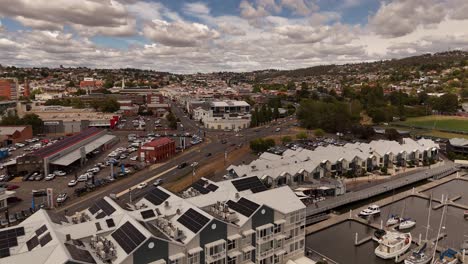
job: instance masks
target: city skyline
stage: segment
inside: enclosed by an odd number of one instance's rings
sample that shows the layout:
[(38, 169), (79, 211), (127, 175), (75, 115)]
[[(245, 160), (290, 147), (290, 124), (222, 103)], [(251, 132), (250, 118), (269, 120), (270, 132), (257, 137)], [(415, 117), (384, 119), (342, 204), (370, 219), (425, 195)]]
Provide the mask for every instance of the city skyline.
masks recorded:
[(22, 66), (76, 67), (81, 66), (101, 68), (123, 68), (128, 67), (180, 73), (223, 71), (246, 71), (266, 69), (292, 69), (332, 63), (340, 64), (403, 57), (425, 53), (468, 48), (468, 41), (468, 3), (462, 0), (426, 1), (421, 0), (413, 1), (402, 0), (396, 1), (347, 0), (339, 1), (279, 0), (191, 1), (144, 1), (130, 0), (108, 1), (78, 0), (36, 1), (22, 0), (16, 1), (0, 0), (0, 50), (0, 64)]

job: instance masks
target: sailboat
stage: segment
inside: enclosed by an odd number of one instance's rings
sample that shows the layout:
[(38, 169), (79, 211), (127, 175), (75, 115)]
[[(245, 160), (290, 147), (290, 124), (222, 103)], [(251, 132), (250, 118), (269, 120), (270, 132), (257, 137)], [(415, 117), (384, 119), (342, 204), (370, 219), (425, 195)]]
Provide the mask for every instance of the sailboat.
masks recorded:
[[(386, 227), (395, 225), (399, 223), (401, 219), (397, 214), (390, 214), (390, 215), (386, 222)], [(392, 202), (390, 207), (390, 211), (391, 211), (394, 204), (394, 198), (395, 194), (393, 189)]]
[[(410, 218), (403, 218), (400, 222), (398, 226), (399, 231), (400, 230), (405, 230), (414, 227), (416, 225), (416, 221), (415, 221)], [(402, 216), (403, 217), (406, 207), (406, 200), (405, 200), (403, 209)]]
[(406, 264), (425, 264), (429, 263), (432, 259), (433, 257), (432, 255), (435, 249), (433, 244), (429, 241), (428, 240), (428, 234), (430, 226), (430, 216), (432, 208), (432, 195), (430, 198), (428, 210), (428, 216), (426, 229), (425, 240), (416, 248), (412, 250), (412, 254), (403, 262)]
[(441, 253), (439, 259), (438, 259), (433, 263), (436, 264), (456, 264), (463, 263), (461, 259), (461, 257), (460, 253), (450, 248)]

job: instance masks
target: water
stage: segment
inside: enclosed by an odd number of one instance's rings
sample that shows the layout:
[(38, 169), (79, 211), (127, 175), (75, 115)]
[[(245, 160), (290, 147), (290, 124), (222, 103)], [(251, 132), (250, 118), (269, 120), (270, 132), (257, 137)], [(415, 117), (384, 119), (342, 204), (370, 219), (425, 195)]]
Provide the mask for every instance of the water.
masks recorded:
[[(341, 264), (382, 263), (394, 263), (393, 260), (382, 260), (374, 255), (374, 250), (377, 245), (375, 241), (370, 241), (357, 247), (354, 245), (355, 233), (358, 233), (359, 240), (367, 236), (372, 235), (375, 229), (354, 221), (347, 221), (307, 236), (307, 246)], [(397, 201), (381, 208), (381, 215), (371, 220), (379, 226), (382, 220), (384, 225), (390, 214), (396, 214), (414, 219), (417, 223), (414, 228), (405, 232), (411, 232), (414, 241), (418, 241), (420, 234), (423, 240), (425, 237), (429, 204), (429, 200), (414, 196), (410, 196), (402, 200)], [(439, 245), (445, 248), (450, 247), (458, 251), (463, 240), (468, 239), (468, 221), (463, 218), (463, 209), (448, 205), (445, 219), (442, 223), (443, 228), (440, 233), (446, 233), (447, 237), (439, 241)], [(460, 180), (454, 180), (439, 186), (425, 192), (428, 194), (432, 192), (435, 198), (440, 199), (442, 194), (452, 197), (462, 195), (462, 198), (456, 201), (458, 203), (468, 205), (468, 182)], [(436, 238), (443, 210), (443, 206), (436, 210), (432, 209), (429, 226), (428, 239)], [(363, 204), (372, 204), (372, 201), (368, 200)], [(433, 207), (437, 205), (433, 200)]]

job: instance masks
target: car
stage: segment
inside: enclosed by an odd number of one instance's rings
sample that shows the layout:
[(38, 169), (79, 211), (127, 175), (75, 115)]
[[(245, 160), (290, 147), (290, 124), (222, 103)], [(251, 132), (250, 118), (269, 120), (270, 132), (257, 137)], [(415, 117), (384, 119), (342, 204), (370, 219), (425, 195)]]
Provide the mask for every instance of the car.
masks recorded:
[(9, 223), (8, 222), (6, 219), (2, 218), (1, 220), (0, 218), (0, 225), (3, 229), (3, 227), (7, 227)]
[(0, 181), (5, 181), (7, 177), (6, 175), (0, 175)]
[(139, 189), (143, 189), (143, 188), (147, 187), (147, 183), (145, 182), (141, 182), (143, 183), (137, 184), (139, 185), (135, 188)]
[(277, 127), (279, 128), (276, 128), (275, 132), (280, 132), (281, 130), (281, 128)]
[(56, 176), (65, 176), (66, 174), (66, 173), (62, 171), (57, 170), (52, 173)]
[(61, 203), (65, 202), (68, 198), (68, 197), (67, 193), (60, 193), (57, 197), (56, 201), (58, 202), (56, 203)]
[(13, 197), (9, 197), (7, 198), (7, 202), (8, 204), (17, 203), (23, 201), (21, 198), (14, 196)]
[(124, 168), (124, 173), (127, 174), (131, 173), (131, 170), (127, 168)]
[(39, 174), (33, 178), (35, 179), (33, 180), (38, 181), (40, 181), (45, 178), (44, 177), (42, 174)]
[(68, 187), (73, 187), (77, 185), (78, 181), (76, 180), (70, 180), (72, 181), (68, 182)]
[(87, 172), (96, 173), (98, 173), (100, 171), (99, 167), (94, 167), (92, 168), (87, 170)]
[(226, 144), (227, 142), (227, 140), (226, 139), (222, 139), (221, 142), (221, 144)]
[(185, 162), (182, 163), (177, 166), (178, 169), (186, 168), (185, 167), (189, 165)]
[(14, 214), (10, 214), (9, 217), (9, 223), (16, 223), (17, 221), (17, 220)]
[(10, 191), (13, 190), (17, 189), (21, 186), (15, 185), (9, 185), (5, 188)]
[(46, 176), (45, 179), (46, 181), (53, 180), (55, 178), (55, 174), (50, 174)]
[(29, 210), (22, 210), (22, 213), (26, 219), (28, 217), (31, 215), (31, 211)]
[(84, 182), (88, 180), (88, 176), (87, 174), (84, 174), (80, 175), (77, 179), (78, 182)]
[(122, 159), (126, 159), (128, 156), (124, 154), (122, 154), (122, 156), (121, 154), (119, 158)]
[(162, 184), (163, 182), (163, 180), (162, 179), (158, 179), (152, 184), (157, 187), (158, 186)]
[(212, 153), (210, 152), (208, 153), (204, 156), (208, 157), (212, 156)]
[(17, 143), (14, 145), (18, 148), (21, 148), (25, 146), (25, 144), (21, 143)]
[(138, 157), (139, 156), (134, 156), (129, 159), (132, 161), (136, 161)]
[(21, 212), (18, 212), (14, 213), (15, 217), (18, 221), (21, 221), (25, 219), (25, 217)]

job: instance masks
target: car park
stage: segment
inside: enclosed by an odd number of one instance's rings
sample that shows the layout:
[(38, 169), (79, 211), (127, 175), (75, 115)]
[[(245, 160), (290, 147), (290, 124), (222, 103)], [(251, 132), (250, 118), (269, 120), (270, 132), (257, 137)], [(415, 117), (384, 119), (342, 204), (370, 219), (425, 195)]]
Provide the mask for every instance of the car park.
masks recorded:
[(53, 180), (55, 178), (55, 174), (50, 174), (46, 176), (45, 179), (46, 181)]
[(141, 182), (143, 183), (138, 184), (137, 189), (142, 189), (146, 187), (147, 187), (147, 183), (145, 182)]
[(68, 197), (67, 193), (60, 193), (57, 197), (56, 201), (58, 202), (56, 203), (64, 203), (68, 198)]
[(73, 187), (77, 185), (78, 181), (74, 180), (72, 180), (68, 183), (68, 187)]

